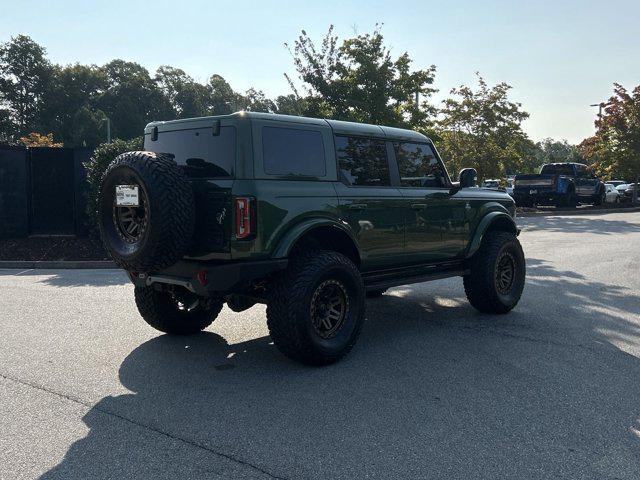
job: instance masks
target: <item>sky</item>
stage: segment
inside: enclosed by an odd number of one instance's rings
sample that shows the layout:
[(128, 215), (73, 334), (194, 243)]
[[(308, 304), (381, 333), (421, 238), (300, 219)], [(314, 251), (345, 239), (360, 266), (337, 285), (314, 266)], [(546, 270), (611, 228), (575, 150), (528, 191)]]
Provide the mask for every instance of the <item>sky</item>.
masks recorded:
[(640, 84), (640, 1), (503, 1), (499, 0), (446, 2), (418, 1), (262, 1), (164, 0), (144, 1), (0, 0), (0, 43), (17, 34), (26, 34), (45, 47), (52, 62), (62, 64), (79, 63), (101, 65), (115, 58), (139, 62), (152, 72), (160, 65), (179, 66), (198, 81), (205, 82), (212, 73), (221, 74), (238, 92), (254, 87), (273, 97), (291, 92), (283, 73), (295, 75), (291, 55), (283, 44), (293, 43), (303, 28), (319, 42), (332, 23), (341, 38), (372, 31), (377, 23), (383, 23), (382, 32), (394, 57), (408, 51), (415, 69), (436, 65), (435, 104), (446, 97), (452, 88), (465, 84), (475, 85), (475, 72), (479, 71), (491, 85), (503, 81), (513, 86), (509, 96), (531, 114), (522, 126), (534, 141), (550, 137), (577, 143), (594, 132), (593, 122), (598, 109), (589, 106), (611, 97), (614, 81), (630, 89)]

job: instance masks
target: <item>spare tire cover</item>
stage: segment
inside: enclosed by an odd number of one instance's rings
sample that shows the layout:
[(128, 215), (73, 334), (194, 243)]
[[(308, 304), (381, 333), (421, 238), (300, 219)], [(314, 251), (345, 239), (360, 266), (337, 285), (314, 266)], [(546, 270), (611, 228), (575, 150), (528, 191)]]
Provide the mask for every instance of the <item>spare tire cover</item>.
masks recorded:
[(189, 180), (170, 155), (144, 151), (140, 152), (129, 152), (119, 155), (108, 167), (102, 179), (98, 205), (98, 220), (101, 237), (107, 251), (118, 265), (130, 271), (143, 272), (158, 271), (176, 263), (186, 252), (192, 241), (195, 220), (194, 195)]

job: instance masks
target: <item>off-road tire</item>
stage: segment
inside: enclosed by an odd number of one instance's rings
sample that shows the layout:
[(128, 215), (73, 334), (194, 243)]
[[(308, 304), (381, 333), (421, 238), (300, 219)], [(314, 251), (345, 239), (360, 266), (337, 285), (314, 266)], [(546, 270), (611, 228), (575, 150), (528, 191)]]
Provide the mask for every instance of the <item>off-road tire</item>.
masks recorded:
[[(472, 258), (470, 264), (470, 273), (463, 278), (465, 293), (471, 305), (483, 313), (503, 314), (509, 312), (519, 302), (525, 283), (526, 270), (524, 254), (521, 246), (516, 236), (512, 233), (500, 231), (494, 231), (486, 234), (479, 249)], [(497, 271), (499, 263), (506, 254), (513, 262), (514, 268), (513, 282), (508, 290), (501, 292), (497, 278)]]
[[(364, 321), (365, 303), (365, 290), (359, 271), (351, 260), (338, 252), (313, 250), (302, 253), (291, 259), (288, 267), (272, 284), (267, 307), (267, 323), (272, 338), (277, 348), (286, 356), (294, 360), (311, 365), (326, 365), (337, 361), (347, 354), (355, 344)], [(314, 294), (325, 282), (337, 280), (344, 287), (348, 300), (346, 311), (340, 327), (332, 338), (322, 338), (314, 326), (311, 311)]]
[(606, 193), (604, 189), (601, 189), (593, 198), (593, 205), (595, 206), (599, 206), (603, 205), (606, 201)]
[(366, 297), (369, 298), (378, 298), (384, 295), (384, 293), (388, 290), (386, 289), (378, 289), (374, 290), (370, 290), (366, 291)]
[(180, 309), (177, 301), (171, 291), (163, 290), (157, 290), (152, 286), (146, 287), (135, 287), (135, 301), (140, 314), (147, 323), (155, 329), (168, 334), (177, 335), (194, 334), (208, 327), (217, 317), (223, 306), (222, 300), (202, 297), (198, 299), (198, 303), (192, 310)]
[[(194, 230), (195, 218), (194, 195), (188, 178), (171, 157), (166, 155), (140, 151), (120, 154), (108, 167), (103, 177), (99, 197), (98, 216), (101, 237), (106, 249), (116, 264), (129, 271), (148, 272), (157, 271), (172, 265), (184, 255), (191, 244)], [(139, 186), (141, 198), (145, 199), (145, 211), (146, 219), (144, 232), (138, 240), (132, 241), (124, 238), (116, 222), (115, 186), (119, 184), (134, 184)]]
[(577, 198), (574, 190), (570, 190), (556, 201), (556, 208), (575, 208), (577, 205)]

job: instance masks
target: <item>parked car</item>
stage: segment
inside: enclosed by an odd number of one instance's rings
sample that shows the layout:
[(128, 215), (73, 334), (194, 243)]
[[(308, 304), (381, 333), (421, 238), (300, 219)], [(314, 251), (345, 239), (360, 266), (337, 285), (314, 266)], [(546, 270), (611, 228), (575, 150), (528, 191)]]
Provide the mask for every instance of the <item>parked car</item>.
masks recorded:
[(633, 199), (634, 190), (636, 189), (637, 185), (634, 183), (629, 183), (631, 184), (626, 184), (624, 187), (622, 196), (621, 200), (624, 202), (631, 202)]
[(606, 202), (609, 203), (620, 203), (622, 195), (620, 193), (616, 188), (616, 186), (612, 184), (607, 182), (606, 184), (605, 182), (606, 196)]
[(586, 165), (578, 163), (552, 163), (543, 165), (539, 174), (522, 174), (516, 175), (514, 185), (514, 198), (517, 205), (525, 206), (544, 205), (554, 205), (558, 207), (575, 206), (579, 203), (591, 203), (595, 205), (600, 205), (605, 202), (606, 194), (604, 183), (594, 175), (589, 172)]
[(513, 197), (514, 191), (514, 178), (507, 178), (507, 182), (506, 191), (509, 195)]
[(500, 188), (500, 180), (494, 179), (488, 179), (483, 182), (482, 187), (485, 188)]
[(607, 181), (606, 183), (614, 185), (616, 187), (621, 186), (619, 185), (627, 184), (627, 182), (620, 180), (610, 180), (612, 181)]
[(525, 283), (525, 261), (515, 222), (516, 203), (503, 191), (477, 188), (475, 169), (462, 169), (458, 182), (452, 182), (430, 138), (414, 131), (347, 122), (248, 112), (231, 115), (150, 123), (144, 130), (144, 151), (123, 153), (110, 164), (102, 180), (98, 211), (101, 236), (107, 250), (133, 281), (137, 308), (148, 325), (168, 334), (191, 334), (206, 328), (219, 314), (224, 304), (237, 313), (259, 303), (266, 304), (267, 325), (277, 349), (290, 358), (309, 364), (329, 364), (343, 357), (354, 345), (364, 321), (365, 296), (381, 296), (388, 287), (462, 275), (466, 296), (475, 308), (486, 313), (506, 313), (518, 303)]

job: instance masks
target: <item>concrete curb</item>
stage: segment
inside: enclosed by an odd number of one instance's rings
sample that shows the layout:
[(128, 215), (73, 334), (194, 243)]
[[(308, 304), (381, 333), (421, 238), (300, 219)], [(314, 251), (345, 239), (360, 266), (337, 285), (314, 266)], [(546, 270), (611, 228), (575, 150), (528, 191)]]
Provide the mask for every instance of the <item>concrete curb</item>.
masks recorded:
[(116, 264), (110, 261), (0, 261), (0, 269), (117, 269)]
[(613, 213), (640, 212), (640, 207), (628, 207), (624, 208), (598, 209), (587, 209), (565, 210), (538, 211), (528, 212), (517, 212), (517, 218), (545, 216), (566, 216), (589, 215), (599, 215)]

